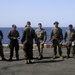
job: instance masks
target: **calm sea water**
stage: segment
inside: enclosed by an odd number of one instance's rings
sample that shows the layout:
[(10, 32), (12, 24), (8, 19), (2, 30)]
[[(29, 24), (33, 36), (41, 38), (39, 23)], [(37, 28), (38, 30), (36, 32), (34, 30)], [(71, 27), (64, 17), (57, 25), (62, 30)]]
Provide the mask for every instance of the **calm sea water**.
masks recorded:
[[(7, 36), (8, 33), (11, 28), (0, 28), (2, 30), (4, 38), (3, 39), (2, 43), (5, 44), (9, 44), (9, 40), (10, 41)], [(50, 32), (52, 27), (44, 27), (45, 31), (46, 29), (47, 35), (47, 41), (44, 43), (48, 44), (52, 42), (49, 41)], [(18, 32), (19, 30), (20, 37), (22, 36), (22, 32), (23, 28), (17, 28)], [(61, 27), (63, 32), (63, 36), (66, 30), (67, 29), (69, 28), (67, 27)], [(21, 38), (19, 39), (19, 43), (21, 43)], [(36, 27), (33, 28), (36, 29)], [(74, 28), (75, 30), (75, 27)]]

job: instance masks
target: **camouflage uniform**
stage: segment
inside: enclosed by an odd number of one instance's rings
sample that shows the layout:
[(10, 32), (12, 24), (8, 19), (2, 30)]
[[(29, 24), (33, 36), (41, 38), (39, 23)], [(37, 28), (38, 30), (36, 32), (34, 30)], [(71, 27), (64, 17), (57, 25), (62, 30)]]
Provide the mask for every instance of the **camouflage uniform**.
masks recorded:
[(59, 28), (55, 28), (55, 26), (51, 31), (50, 35), (50, 39), (53, 43), (54, 49), (54, 55), (56, 58), (57, 50), (57, 45), (58, 47), (59, 55), (62, 56), (61, 43), (61, 42), (63, 39), (62, 29), (58, 27)]
[(75, 30), (73, 29), (70, 30), (71, 29), (66, 30), (64, 38), (65, 42), (67, 37), (67, 58), (69, 58), (71, 47), (72, 47), (72, 53), (75, 59), (75, 45), (73, 46), (72, 46), (72, 42), (74, 42), (75, 40)]
[(14, 49), (15, 48), (16, 55), (16, 59), (19, 60), (19, 53), (18, 55), (19, 48), (19, 44), (18, 40), (19, 36), (19, 32), (15, 29), (16, 30), (12, 29), (11, 29), (8, 34), (8, 38), (10, 39), (10, 43), (9, 48), (10, 46), (10, 59), (8, 60), (12, 60)]
[[(43, 54), (44, 42), (46, 41), (47, 37), (45, 29), (41, 28), (42, 29), (36, 29), (35, 34), (36, 32), (36, 43), (38, 47), (39, 57), (39, 59), (42, 59), (43, 58)], [(43, 42), (43, 43), (42, 44), (42, 42)]]
[(0, 31), (0, 55), (2, 58), (2, 60), (7, 60), (4, 58), (3, 49), (2, 43), (3, 35), (3, 34), (1, 30)]
[[(23, 43), (23, 49), (25, 53), (25, 59), (27, 63), (29, 63), (31, 62), (31, 59), (33, 59), (33, 40), (35, 37), (35, 33), (34, 29), (29, 26), (28, 28), (28, 26), (26, 27), (25, 28), (23, 31), (21, 42)], [(30, 62), (28, 62), (28, 61), (29, 61)]]

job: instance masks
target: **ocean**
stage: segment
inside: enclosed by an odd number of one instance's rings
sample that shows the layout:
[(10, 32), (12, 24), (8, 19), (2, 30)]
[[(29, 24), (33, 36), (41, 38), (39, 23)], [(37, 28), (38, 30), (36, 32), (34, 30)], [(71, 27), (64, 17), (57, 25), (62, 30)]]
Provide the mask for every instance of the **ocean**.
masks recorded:
[[(10, 41), (7, 36), (9, 31), (11, 28), (7, 28), (3, 27), (5, 28), (0, 28), (1, 31), (2, 29), (3, 35), (4, 36), (2, 42), (4, 44), (9, 44)], [(47, 34), (47, 39), (45, 43), (48, 44), (52, 43), (49, 41), (50, 33), (52, 27), (42, 27), (46, 30)], [(17, 28), (17, 30), (19, 31), (20, 37), (19, 42), (21, 45), (21, 40), (23, 28), (21, 27)], [(61, 26), (62, 30), (64, 36), (65, 31), (69, 28), (67, 27), (62, 27)], [(37, 27), (34, 27), (35, 31)], [(74, 28), (75, 30), (75, 27)]]

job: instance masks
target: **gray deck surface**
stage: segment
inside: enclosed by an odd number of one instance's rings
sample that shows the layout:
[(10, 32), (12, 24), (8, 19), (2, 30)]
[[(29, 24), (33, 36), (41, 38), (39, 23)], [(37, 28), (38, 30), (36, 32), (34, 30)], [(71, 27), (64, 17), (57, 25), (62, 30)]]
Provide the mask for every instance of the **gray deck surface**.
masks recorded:
[[(71, 58), (67, 59), (66, 58), (66, 49), (64, 48), (62, 49), (63, 51), (64, 60), (59, 59), (58, 57), (55, 59), (51, 58), (53, 57), (53, 48), (47, 48), (49, 49), (44, 49), (43, 55), (44, 53), (44, 59), (43, 60), (39, 60), (37, 59), (38, 55), (38, 53), (37, 49), (33, 51), (34, 53), (34, 59), (32, 64), (25, 64), (24, 58), (24, 54), (23, 50), (19, 50), (20, 60), (18, 61), (15, 60), (15, 52), (14, 54), (13, 61), (1, 61), (0, 59), (0, 75), (75, 75), (75, 59), (72, 58), (72, 52), (71, 54)], [(9, 59), (9, 49), (8, 48), (4, 48), (4, 53), (6, 58)], [(59, 54), (58, 55), (59, 57)]]

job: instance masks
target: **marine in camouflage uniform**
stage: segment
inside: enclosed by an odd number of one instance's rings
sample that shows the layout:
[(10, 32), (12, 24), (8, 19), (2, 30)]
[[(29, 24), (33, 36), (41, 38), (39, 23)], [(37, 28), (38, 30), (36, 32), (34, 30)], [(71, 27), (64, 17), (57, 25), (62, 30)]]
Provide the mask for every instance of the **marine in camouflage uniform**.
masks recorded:
[(9, 44), (10, 50), (10, 56), (9, 60), (12, 60), (14, 49), (15, 48), (16, 55), (15, 53), (16, 56), (16, 59), (19, 60), (19, 52), (18, 54), (19, 48), (19, 44), (18, 40), (19, 36), (19, 33), (16, 29), (16, 25), (14, 24), (13, 23), (12, 28), (9, 32), (8, 35), (9, 40), (10, 38), (10, 46)]
[(2, 58), (2, 60), (6, 60), (4, 57), (3, 48), (2, 44), (3, 34), (1, 30), (0, 31), (0, 55)]
[(35, 37), (35, 30), (29, 25), (31, 25), (30, 21), (28, 21), (25, 28), (24, 28), (21, 41), (23, 45), (23, 49), (25, 53), (25, 63), (27, 64), (31, 63), (31, 61), (33, 58), (33, 40)]
[(37, 58), (42, 59), (43, 57), (43, 52), (44, 44), (47, 38), (46, 32), (45, 29), (42, 28), (42, 24), (40, 22), (38, 25), (38, 29), (35, 30), (36, 36), (36, 43), (38, 47), (39, 57)]
[[(65, 41), (65, 43), (67, 38), (67, 58), (71, 57), (70, 56), (70, 51), (72, 46), (72, 53), (75, 60), (75, 30), (73, 28), (73, 24), (72, 26), (70, 23), (69, 28), (70, 29), (66, 30), (64, 38)], [(74, 43), (74, 45), (71, 44)]]
[(58, 27), (58, 23), (59, 24), (56, 20), (56, 22), (54, 22), (55, 27), (53, 28), (52, 29), (50, 33), (50, 40), (53, 44), (54, 50), (54, 55), (53, 59), (55, 59), (57, 54), (57, 47), (58, 45), (58, 49), (60, 57), (61, 58), (63, 59), (62, 54), (61, 46), (63, 38), (62, 29)]

